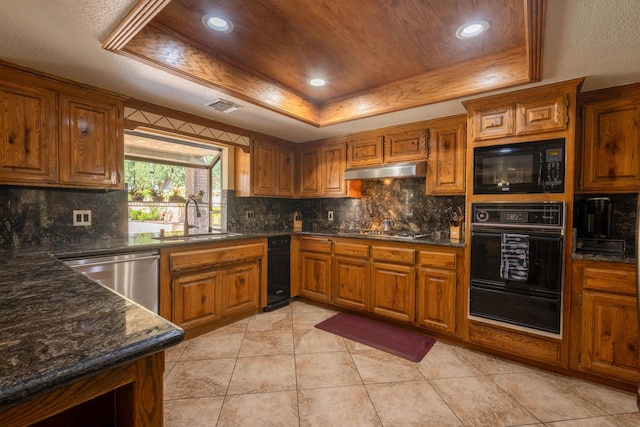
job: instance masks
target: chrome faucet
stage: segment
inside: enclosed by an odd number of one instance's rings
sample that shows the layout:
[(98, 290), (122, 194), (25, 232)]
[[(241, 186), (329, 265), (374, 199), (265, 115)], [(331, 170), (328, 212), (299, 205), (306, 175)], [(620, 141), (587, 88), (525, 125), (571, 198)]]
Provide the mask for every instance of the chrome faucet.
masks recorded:
[(189, 234), (189, 229), (193, 228), (197, 228), (197, 226), (195, 225), (189, 225), (188, 220), (188, 206), (191, 201), (195, 204), (196, 214), (196, 216), (200, 219), (201, 215), (196, 199), (190, 198), (186, 201), (185, 206), (185, 210), (184, 223), (183, 234), (186, 236), (190, 235)]

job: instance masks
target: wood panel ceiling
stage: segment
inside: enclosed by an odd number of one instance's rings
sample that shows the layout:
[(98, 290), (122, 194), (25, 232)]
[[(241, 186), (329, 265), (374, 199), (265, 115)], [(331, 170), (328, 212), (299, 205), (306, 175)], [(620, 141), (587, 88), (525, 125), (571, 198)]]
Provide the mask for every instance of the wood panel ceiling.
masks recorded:
[[(540, 80), (545, 4), (545, 0), (297, 0), (141, 0), (103, 44), (104, 48), (129, 56), (249, 102), (316, 126), (328, 125), (453, 99)], [(455, 36), (456, 29), (465, 22), (480, 19), (490, 22), (490, 29), (477, 39), (461, 40)], [(202, 16), (213, 12), (229, 17), (235, 26), (231, 33), (220, 34), (207, 29), (202, 22)], [(310, 86), (307, 80), (317, 76), (324, 78), (328, 84), (320, 88)]]

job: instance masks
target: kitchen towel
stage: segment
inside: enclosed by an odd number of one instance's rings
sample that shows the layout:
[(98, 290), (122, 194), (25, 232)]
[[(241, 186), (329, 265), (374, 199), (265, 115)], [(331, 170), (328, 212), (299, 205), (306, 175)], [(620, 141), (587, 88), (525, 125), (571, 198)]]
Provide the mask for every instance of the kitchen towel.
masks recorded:
[(502, 279), (524, 281), (528, 280), (529, 254), (529, 236), (522, 234), (503, 233), (501, 241), (501, 253), (500, 276)]

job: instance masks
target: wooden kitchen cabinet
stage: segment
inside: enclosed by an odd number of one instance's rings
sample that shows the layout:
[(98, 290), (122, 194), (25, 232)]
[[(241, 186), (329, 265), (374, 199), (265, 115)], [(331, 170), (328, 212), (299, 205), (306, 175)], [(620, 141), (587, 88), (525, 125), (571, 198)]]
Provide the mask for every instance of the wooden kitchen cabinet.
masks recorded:
[(80, 186), (95, 187), (107, 189), (121, 189), (124, 185), (124, 140), (122, 114), (122, 103), (111, 98), (83, 91), (79, 92), (62, 93), (60, 99), (62, 122), (60, 137), (60, 183), (72, 186)]
[(578, 362), (578, 368), (590, 373), (634, 384), (640, 383), (640, 363), (637, 300), (635, 285), (635, 265), (604, 262), (574, 260), (572, 282), (580, 293), (578, 301), (580, 314), (580, 341), (575, 355)]
[(369, 301), (370, 265), (369, 256), (369, 245), (367, 244), (345, 241), (336, 240), (334, 243), (334, 254), (332, 270), (333, 274), (332, 286), (333, 303), (337, 306), (360, 311), (368, 311), (370, 306)]
[(491, 96), (481, 99), (476, 99), (462, 102), (467, 110), (471, 137), (473, 141), (481, 142), (487, 140), (520, 136), (550, 132), (557, 132), (566, 130), (569, 123), (569, 101), (582, 83), (583, 79), (573, 80), (505, 94)]
[(332, 297), (331, 292), (332, 243), (330, 239), (324, 238), (306, 237), (302, 237), (300, 243), (300, 295), (313, 300), (327, 303), (331, 302)]
[(57, 164), (57, 156), (58, 136), (56, 116), (56, 93), (46, 88), (34, 86), (25, 86), (7, 81), (0, 81), (0, 130), (1, 134), (0, 149), (2, 154), (0, 158), (0, 182), (9, 184), (16, 183), (30, 184), (45, 183), (56, 183), (58, 175)]
[(260, 300), (260, 269), (260, 265), (252, 260), (248, 260), (222, 269), (221, 288), (220, 303), (221, 301), (220, 312), (223, 317), (239, 314), (246, 312), (250, 312), (261, 307)]
[[(587, 192), (637, 192), (640, 186), (640, 85), (635, 84), (613, 90), (598, 91), (593, 95), (588, 94), (580, 101), (585, 103), (582, 107), (582, 150), (580, 184), (580, 190)], [(611, 99), (595, 101), (590, 99), (603, 99), (608, 93)]]
[(410, 248), (389, 246), (375, 246), (371, 248), (372, 253), (371, 282), (371, 311), (375, 314), (392, 319), (407, 322), (413, 322), (415, 313), (415, 280), (416, 276), (415, 261), (415, 250)]
[(346, 144), (343, 140), (338, 142), (305, 144), (300, 150), (299, 158), (300, 166), (300, 197), (346, 197), (348, 194), (348, 188), (344, 176), (344, 172), (346, 168)]
[(385, 135), (384, 144), (384, 162), (391, 163), (413, 161), (425, 160), (427, 152), (426, 147), (427, 132), (426, 128), (419, 126), (420, 127), (406, 129), (388, 133)]
[(55, 80), (16, 66), (0, 65), (0, 119), (1, 129), (0, 184), (102, 189), (112, 190), (124, 188), (124, 127), (122, 114), (123, 106), (121, 97), (67, 82)]
[(456, 313), (458, 265), (457, 254), (453, 252), (425, 250), (419, 252), (419, 260), (418, 283), (416, 307), (416, 321), (417, 325), (452, 335), (456, 333)]
[(266, 303), (266, 242), (262, 239), (258, 241), (225, 243), (184, 245), (161, 249), (160, 274), (160, 314), (183, 328), (188, 339), (209, 331), (228, 322), (257, 313)]
[(253, 133), (251, 139), (250, 153), (244, 153), (240, 149), (236, 149), (236, 196), (241, 197), (257, 196), (264, 197), (277, 197), (290, 198), (295, 197), (295, 150), (292, 144), (268, 135)]
[(427, 167), (426, 190), (427, 195), (463, 195), (465, 191), (465, 163), (466, 141), (466, 115), (435, 121), (429, 128), (429, 136), (427, 152)]
[(350, 138), (347, 142), (347, 159), (346, 164), (347, 168), (365, 167), (368, 166), (379, 165), (383, 163), (383, 137), (380, 135), (375, 135), (373, 136), (365, 136)]
[(173, 308), (172, 321), (186, 330), (193, 329), (213, 323), (221, 318), (221, 282), (222, 276), (220, 272), (216, 271), (202, 273), (198, 273), (186, 274), (175, 278), (172, 282), (172, 296)]

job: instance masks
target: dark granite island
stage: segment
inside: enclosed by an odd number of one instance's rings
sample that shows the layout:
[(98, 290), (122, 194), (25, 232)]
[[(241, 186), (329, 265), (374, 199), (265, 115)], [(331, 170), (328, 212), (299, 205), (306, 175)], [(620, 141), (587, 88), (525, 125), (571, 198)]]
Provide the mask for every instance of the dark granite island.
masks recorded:
[(163, 422), (162, 404), (163, 394), (164, 350), (184, 339), (184, 330), (102, 286), (87, 279), (47, 254), (22, 250), (0, 252), (0, 422), (3, 426), (28, 425), (45, 419), (45, 425), (84, 425), (161, 426)]

